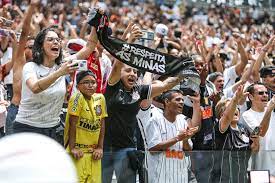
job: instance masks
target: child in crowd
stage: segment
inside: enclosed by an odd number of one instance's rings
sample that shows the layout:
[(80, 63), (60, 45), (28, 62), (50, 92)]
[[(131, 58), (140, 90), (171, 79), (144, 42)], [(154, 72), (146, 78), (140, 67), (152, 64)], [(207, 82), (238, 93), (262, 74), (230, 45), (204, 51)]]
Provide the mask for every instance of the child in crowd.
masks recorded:
[(68, 107), (68, 112), (66, 118), (66, 123), (65, 128), (64, 139), (65, 147), (72, 156), (77, 169), (78, 174), (79, 178), (79, 182), (90, 182), (101, 183), (101, 159), (103, 155), (103, 141), (104, 137), (105, 125), (104, 119), (107, 115), (105, 100), (104, 95), (95, 93), (97, 88), (96, 77), (94, 73), (90, 71), (80, 71), (76, 77), (77, 87), (79, 91), (74, 95), (70, 99)]

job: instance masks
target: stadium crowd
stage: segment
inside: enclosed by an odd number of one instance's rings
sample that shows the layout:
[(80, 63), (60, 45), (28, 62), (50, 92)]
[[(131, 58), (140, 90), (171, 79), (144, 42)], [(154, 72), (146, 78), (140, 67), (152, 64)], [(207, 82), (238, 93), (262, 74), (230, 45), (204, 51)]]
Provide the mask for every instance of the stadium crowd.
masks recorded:
[[(0, 81), (0, 138), (21, 132), (31, 132), (45, 135), (61, 143), (71, 156), (77, 170), (79, 182), (95, 182), (111, 183), (114, 173), (118, 183), (132, 183), (137, 181), (150, 183), (167, 182), (210, 182), (248, 182), (247, 170), (269, 170), (271, 181), (275, 182), (275, 160), (271, 151), (275, 150), (273, 135), (275, 131), (275, 14), (252, 7), (241, 8), (227, 6), (223, 4), (212, 4), (207, 7), (190, 6), (183, 1), (179, 3), (172, 1), (95, 1), (80, 1), (74, 0), (54, 1), (46, 0), (16, 1), (2, 0), (0, 6)], [(140, 45), (177, 58), (191, 58), (200, 80), (199, 86), (196, 90), (190, 86), (190, 78), (180, 74), (169, 76), (157, 75), (125, 64), (114, 57), (120, 54), (107, 51), (97, 33), (98, 27), (91, 22), (92, 8), (97, 8), (97, 14), (108, 15), (112, 36), (130, 45)]]

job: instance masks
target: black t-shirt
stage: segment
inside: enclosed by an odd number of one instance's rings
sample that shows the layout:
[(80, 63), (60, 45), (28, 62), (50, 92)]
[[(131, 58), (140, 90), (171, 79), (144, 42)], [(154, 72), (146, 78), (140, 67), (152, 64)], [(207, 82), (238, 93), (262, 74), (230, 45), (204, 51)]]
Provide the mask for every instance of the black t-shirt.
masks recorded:
[(137, 126), (137, 120), (136, 116), (140, 108), (140, 102), (144, 99), (149, 99), (151, 91), (151, 86), (147, 85), (137, 85), (130, 91), (125, 91), (123, 84), (120, 80), (119, 82), (112, 86), (108, 85), (106, 89), (105, 95), (108, 113), (108, 117), (106, 118), (105, 129), (105, 135), (104, 144), (105, 146), (119, 148), (134, 147), (136, 146), (134, 138), (134, 133)]
[[(209, 94), (205, 87), (206, 86), (200, 86), (200, 89), (201, 101), (200, 101), (202, 109), (202, 118), (200, 131), (195, 134), (192, 138), (193, 146), (193, 150), (213, 150), (214, 146), (214, 124), (215, 126), (214, 109), (213, 103), (209, 98)], [(192, 118), (193, 110), (193, 108), (185, 105), (183, 107), (183, 114), (189, 118)]]
[(220, 132), (219, 127), (220, 123), (215, 126), (215, 131), (216, 131), (215, 135), (216, 135), (215, 139), (216, 145), (217, 150), (221, 150), (238, 151), (245, 151), (250, 150), (250, 134), (247, 128), (244, 127), (246, 126), (239, 124), (237, 124), (237, 129), (235, 129), (230, 126), (229, 126), (227, 130), (223, 133)]
[(275, 91), (271, 90), (272, 89), (267, 88), (268, 94), (268, 100), (271, 100), (274, 95), (275, 95)]

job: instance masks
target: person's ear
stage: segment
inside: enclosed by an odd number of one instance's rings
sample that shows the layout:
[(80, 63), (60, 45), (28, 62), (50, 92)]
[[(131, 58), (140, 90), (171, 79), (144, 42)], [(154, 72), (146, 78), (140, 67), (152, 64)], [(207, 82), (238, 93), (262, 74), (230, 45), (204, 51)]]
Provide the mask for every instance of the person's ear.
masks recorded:
[(164, 102), (166, 106), (169, 102), (170, 101), (166, 98), (164, 101)]
[(254, 97), (252, 94), (248, 94), (249, 101), (250, 99), (251, 101), (255, 98)]

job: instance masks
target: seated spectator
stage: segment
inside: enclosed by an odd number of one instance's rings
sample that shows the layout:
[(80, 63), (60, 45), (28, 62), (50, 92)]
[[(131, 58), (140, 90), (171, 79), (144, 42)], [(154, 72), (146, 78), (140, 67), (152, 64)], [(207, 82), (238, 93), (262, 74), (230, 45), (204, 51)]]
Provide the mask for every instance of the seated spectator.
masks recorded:
[[(191, 166), (189, 157), (183, 152), (192, 150), (192, 143), (190, 137), (194, 135), (199, 128), (201, 120), (200, 103), (199, 95), (193, 97), (189, 97), (192, 101), (194, 106), (194, 110), (192, 118), (188, 118), (182, 114), (183, 98), (182, 92), (178, 90), (171, 90), (164, 93), (163, 96), (164, 110), (162, 114), (158, 112), (154, 114), (149, 123), (146, 129), (147, 138), (146, 138), (150, 152), (148, 159), (148, 167), (149, 181), (150, 183), (169, 182), (176, 182), (172, 180), (178, 180), (179, 182), (188, 183), (188, 170)], [(176, 170), (170, 167), (178, 167)]]
[(105, 117), (107, 117), (106, 105), (104, 96), (101, 94), (96, 94), (97, 83), (95, 74), (90, 71), (80, 71), (76, 77), (77, 87), (80, 92), (76, 93), (70, 98), (66, 120), (65, 133), (64, 137), (65, 147), (70, 154), (72, 155), (77, 169), (80, 182), (90, 182), (101, 183), (101, 159), (103, 155), (103, 144), (105, 128)]
[(219, 182), (247, 182), (247, 173), (248, 161), (250, 157), (251, 151), (256, 153), (259, 149), (259, 140), (258, 136), (252, 136), (248, 129), (244, 125), (239, 123), (240, 112), (237, 108), (240, 99), (245, 95), (243, 92), (243, 86), (240, 86), (237, 90), (235, 94), (232, 99), (228, 99), (219, 101), (215, 108), (216, 112), (216, 116), (220, 122), (215, 126), (216, 130), (216, 134), (215, 139), (217, 150), (221, 150), (217, 156), (219, 156), (220, 160), (221, 173), (219, 178)]
[(275, 150), (275, 144), (273, 138), (274, 138), (275, 122), (274, 124), (275, 118), (275, 114), (274, 110), (275, 106), (275, 96), (268, 102), (268, 95), (267, 88), (261, 83), (256, 83), (251, 85), (246, 89), (249, 93), (248, 97), (251, 103), (251, 108), (247, 111), (242, 114), (242, 123), (248, 127), (250, 133), (256, 129), (254, 128), (259, 128), (260, 130), (259, 134), (260, 138), (260, 150), (253, 162), (256, 170), (270, 170), (271, 175), (275, 176), (275, 162), (273, 156), (271, 152), (264, 152), (266, 151)]

